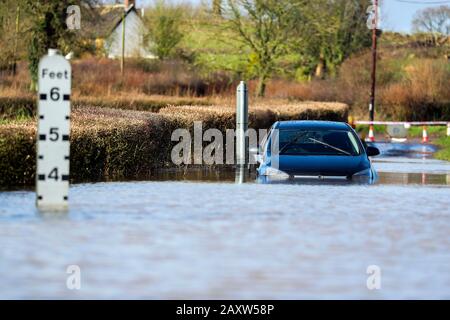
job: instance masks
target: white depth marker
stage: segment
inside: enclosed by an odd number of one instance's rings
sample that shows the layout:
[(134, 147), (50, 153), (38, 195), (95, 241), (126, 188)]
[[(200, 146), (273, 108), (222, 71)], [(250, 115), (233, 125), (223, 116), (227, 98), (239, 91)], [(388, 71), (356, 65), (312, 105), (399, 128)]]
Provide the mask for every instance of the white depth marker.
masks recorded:
[(71, 67), (69, 62), (54, 49), (49, 49), (48, 55), (41, 58), (38, 70), (38, 112), (37, 155), (36, 190), (36, 204), (39, 209), (48, 210), (56, 210), (67, 209), (68, 205), (69, 177), (69, 159), (70, 145), (69, 141), (70, 127), (70, 105), (71, 83)]

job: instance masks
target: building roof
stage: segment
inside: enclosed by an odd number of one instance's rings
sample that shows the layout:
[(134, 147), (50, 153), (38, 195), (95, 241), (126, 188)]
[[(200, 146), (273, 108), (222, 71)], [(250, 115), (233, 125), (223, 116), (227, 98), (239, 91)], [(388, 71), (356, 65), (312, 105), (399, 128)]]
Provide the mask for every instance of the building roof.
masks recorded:
[(279, 121), (273, 128), (280, 129), (299, 129), (312, 130), (320, 129), (343, 130), (349, 130), (349, 126), (344, 122), (325, 121), (307, 120), (297, 120), (293, 121)]
[[(82, 20), (81, 31), (83, 36), (87, 38), (107, 38), (117, 26), (121, 23), (124, 12), (124, 5), (100, 5), (88, 8), (84, 7), (82, 10)], [(125, 17), (132, 11), (136, 12), (135, 6), (131, 4), (125, 12)]]

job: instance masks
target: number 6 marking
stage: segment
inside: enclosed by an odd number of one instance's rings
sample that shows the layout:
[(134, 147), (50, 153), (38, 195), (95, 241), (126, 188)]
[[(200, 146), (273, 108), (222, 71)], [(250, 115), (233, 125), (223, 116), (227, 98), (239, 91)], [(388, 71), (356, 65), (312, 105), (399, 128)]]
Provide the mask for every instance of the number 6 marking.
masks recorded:
[(51, 89), (50, 94), (50, 98), (54, 101), (58, 101), (60, 97), (59, 88), (55, 87)]

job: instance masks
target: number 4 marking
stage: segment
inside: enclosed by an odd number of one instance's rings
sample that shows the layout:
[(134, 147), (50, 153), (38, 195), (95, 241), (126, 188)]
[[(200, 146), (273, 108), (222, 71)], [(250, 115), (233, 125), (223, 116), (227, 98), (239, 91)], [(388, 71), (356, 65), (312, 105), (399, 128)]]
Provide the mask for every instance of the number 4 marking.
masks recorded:
[(55, 179), (53, 180), (57, 181), (59, 177), (58, 174), (58, 168), (54, 168), (53, 171), (52, 169), (48, 176), (49, 179)]

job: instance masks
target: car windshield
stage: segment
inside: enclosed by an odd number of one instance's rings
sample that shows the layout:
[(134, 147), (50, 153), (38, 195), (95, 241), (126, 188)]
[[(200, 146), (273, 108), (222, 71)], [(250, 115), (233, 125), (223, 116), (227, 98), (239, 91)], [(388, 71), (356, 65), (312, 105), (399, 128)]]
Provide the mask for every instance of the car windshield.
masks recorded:
[(285, 130), (281, 129), (279, 132), (279, 146), (280, 154), (289, 155), (330, 155), (355, 156), (360, 154), (360, 147), (355, 136), (351, 131), (343, 130), (309, 130), (291, 129)]

